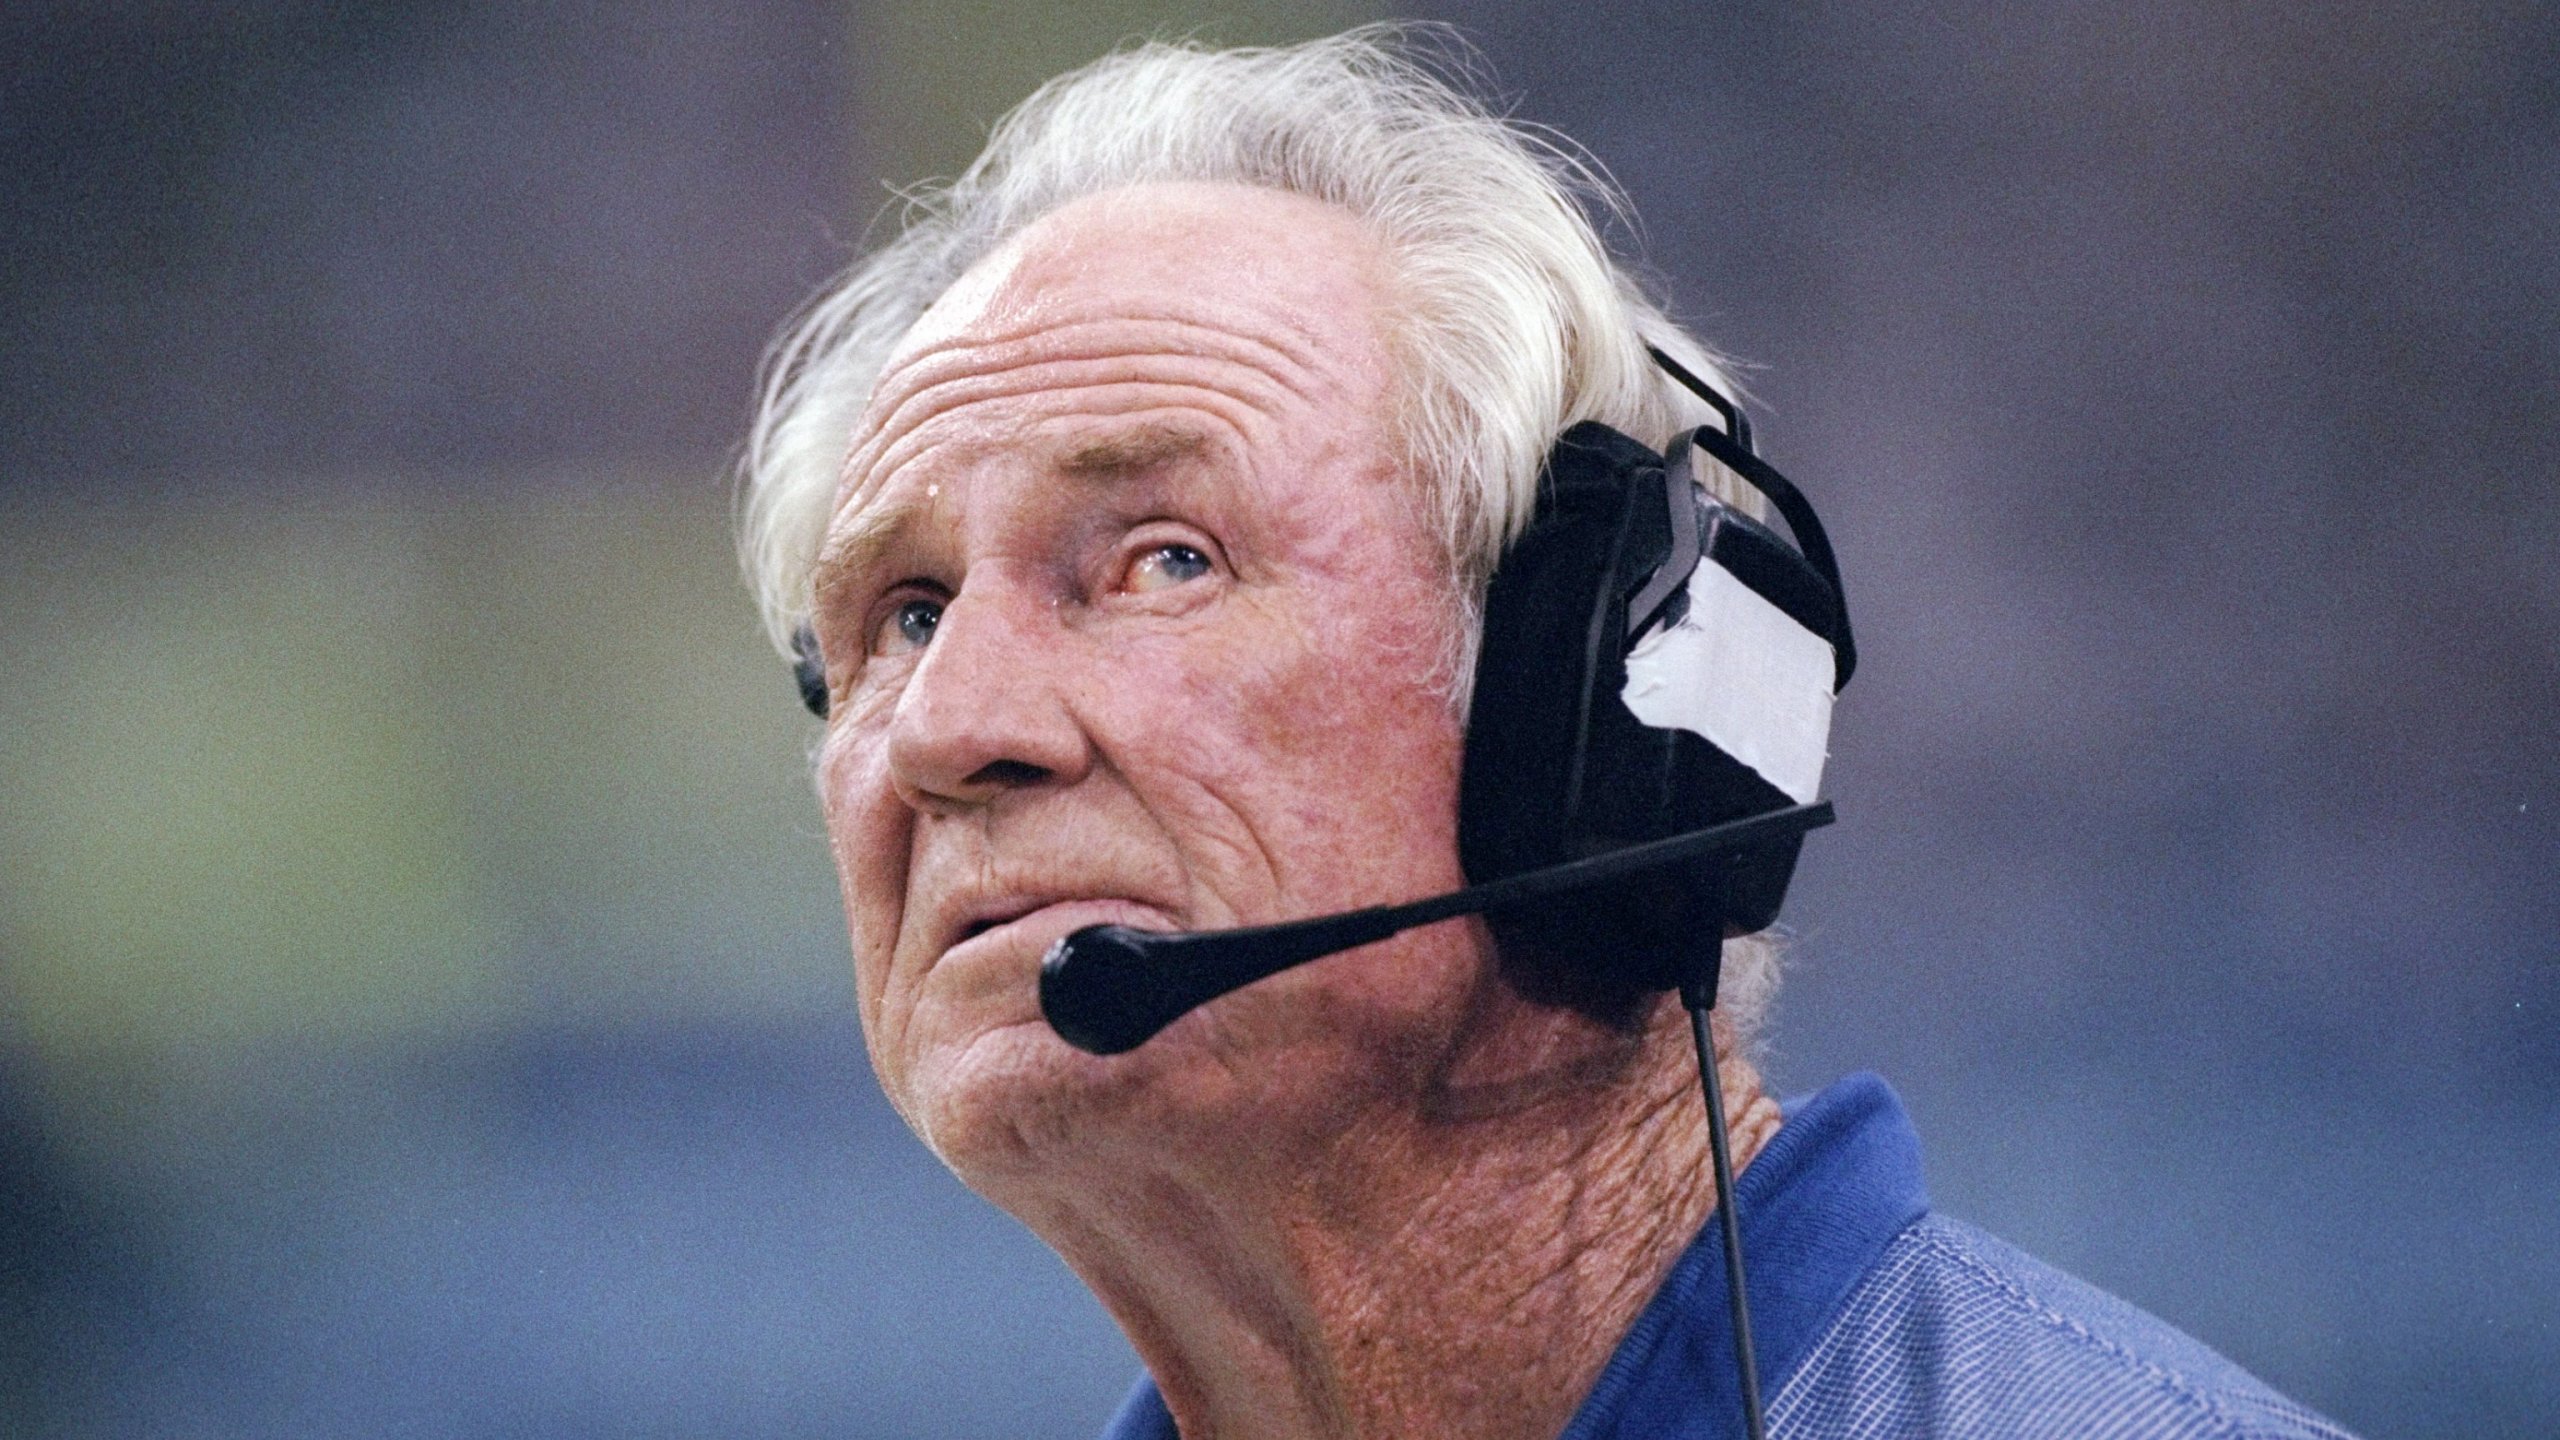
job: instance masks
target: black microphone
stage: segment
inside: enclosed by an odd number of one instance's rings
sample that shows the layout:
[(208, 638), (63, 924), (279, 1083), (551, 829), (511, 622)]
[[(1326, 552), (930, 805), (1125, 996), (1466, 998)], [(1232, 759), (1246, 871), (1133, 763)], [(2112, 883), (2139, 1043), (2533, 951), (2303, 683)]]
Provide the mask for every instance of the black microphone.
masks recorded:
[(1043, 1014), (1054, 1031), (1073, 1046), (1101, 1056), (1129, 1052), (1194, 1008), (1298, 964), (1453, 916), (1506, 908), (1604, 884), (1677, 863), (1794, 837), (1834, 821), (1833, 805), (1824, 801), (1779, 810), (1469, 887), (1426, 899), (1277, 924), (1211, 932), (1146, 932), (1115, 924), (1087, 926), (1053, 942), (1042, 962), (1039, 990)]

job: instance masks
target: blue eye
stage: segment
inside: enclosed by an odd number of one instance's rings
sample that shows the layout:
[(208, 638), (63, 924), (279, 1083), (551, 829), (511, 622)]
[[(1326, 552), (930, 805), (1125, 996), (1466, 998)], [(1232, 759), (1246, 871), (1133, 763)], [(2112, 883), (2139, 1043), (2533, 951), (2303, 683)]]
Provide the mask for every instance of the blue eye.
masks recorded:
[(922, 598), (912, 598), (899, 603), (883, 621), (880, 632), (875, 638), (875, 648), (882, 653), (900, 649), (922, 649), (931, 642), (944, 607), (940, 601)]
[(1129, 589), (1140, 592), (1160, 589), (1199, 578), (1212, 568), (1209, 557), (1195, 547), (1179, 543), (1169, 543), (1154, 547), (1141, 555), (1133, 566), (1127, 583)]

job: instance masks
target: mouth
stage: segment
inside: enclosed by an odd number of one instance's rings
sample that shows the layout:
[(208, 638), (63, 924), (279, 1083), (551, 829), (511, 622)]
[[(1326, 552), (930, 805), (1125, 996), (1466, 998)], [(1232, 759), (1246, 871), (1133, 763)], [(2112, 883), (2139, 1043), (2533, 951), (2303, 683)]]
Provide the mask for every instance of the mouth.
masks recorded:
[(1125, 898), (1105, 896), (1050, 896), (1010, 898), (994, 903), (967, 918), (953, 932), (943, 951), (946, 960), (965, 947), (973, 951), (986, 948), (972, 943), (992, 937), (990, 944), (1010, 950), (1015, 939), (1036, 942), (1035, 948), (1044, 951), (1055, 940), (1085, 926), (1104, 923), (1134, 924), (1149, 929), (1175, 928), (1169, 917), (1152, 907)]
[(946, 945), (946, 950), (963, 944), (1018, 921), (1054, 904), (1071, 902), (1068, 897), (1010, 897), (989, 902), (966, 920)]

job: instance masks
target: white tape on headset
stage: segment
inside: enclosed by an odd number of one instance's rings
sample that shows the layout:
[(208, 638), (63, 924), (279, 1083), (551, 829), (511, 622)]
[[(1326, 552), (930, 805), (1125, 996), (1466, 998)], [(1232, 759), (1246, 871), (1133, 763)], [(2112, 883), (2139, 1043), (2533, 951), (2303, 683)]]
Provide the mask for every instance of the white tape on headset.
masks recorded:
[(1676, 623), (1653, 625), (1628, 652), (1622, 701), (1643, 724), (1696, 733), (1799, 804), (1811, 803), (1819, 793), (1832, 712), (1835, 659), (1832, 646), (1711, 559), (1701, 560), (1688, 580), (1688, 609)]

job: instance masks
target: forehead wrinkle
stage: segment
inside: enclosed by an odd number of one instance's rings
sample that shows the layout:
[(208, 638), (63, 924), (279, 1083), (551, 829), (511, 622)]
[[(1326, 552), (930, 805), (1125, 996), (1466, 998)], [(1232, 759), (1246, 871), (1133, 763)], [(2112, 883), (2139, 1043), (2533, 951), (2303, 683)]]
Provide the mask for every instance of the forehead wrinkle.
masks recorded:
[[(1282, 328), (1297, 345), (1169, 315), (1140, 315), (1036, 326), (990, 335), (955, 335), (900, 358), (876, 381), (864, 415), (866, 435), (847, 468), (859, 466), (863, 451), (877, 451), (941, 410), (974, 400), (1073, 387), (1075, 370), (1152, 354), (1183, 368), (1193, 364), (1251, 375), (1295, 398), (1310, 399), (1324, 370), (1322, 349), (1290, 324)], [(1229, 389), (1241, 399), (1258, 386), (1221, 386), (1208, 379), (1205, 388)], [(944, 394), (956, 387), (963, 392), (955, 399)]]
[(1218, 408), (1205, 402), (1211, 397), (1259, 414), (1276, 415), (1285, 400), (1314, 403), (1308, 387), (1287, 383), (1263, 369), (1211, 356), (1184, 355), (1171, 358), (1174, 363), (1134, 374), (1120, 363), (1126, 356), (1114, 354), (1083, 359), (1048, 361), (991, 374), (972, 373), (937, 382), (904, 399), (863, 442), (847, 469), (880, 464), (883, 455), (941, 416), (978, 404), (1085, 391), (1127, 390), (1160, 396), (1183, 391), (1197, 396), (1202, 409)]
[[(1011, 326), (962, 328), (893, 358), (883, 377), (914, 371), (926, 372), (919, 383), (931, 383), (935, 370), (969, 366), (971, 352), (998, 352), (996, 364), (1005, 364), (1001, 351), (1047, 351), (1027, 360), (1092, 358), (1154, 348), (1169, 354), (1200, 353), (1219, 348), (1242, 352), (1229, 357), (1255, 365), (1251, 352), (1261, 352), (1263, 370), (1314, 372), (1322, 367), (1324, 346), (1316, 328), (1285, 308), (1273, 307), (1252, 317), (1267, 324), (1250, 330), (1238, 329), (1232, 319), (1199, 317), (1178, 301), (1153, 305), (1120, 298), (1101, 313), (1079, 317), (1034, 314)], [(1172, 344), (1150, 332), (1160, 329), (1173, 332)], [(1115, 340), (1114, 333), (1136, 332), (1132, 340)], [(875, 380), (873, 403), (877, 405), (883, 387)]]

